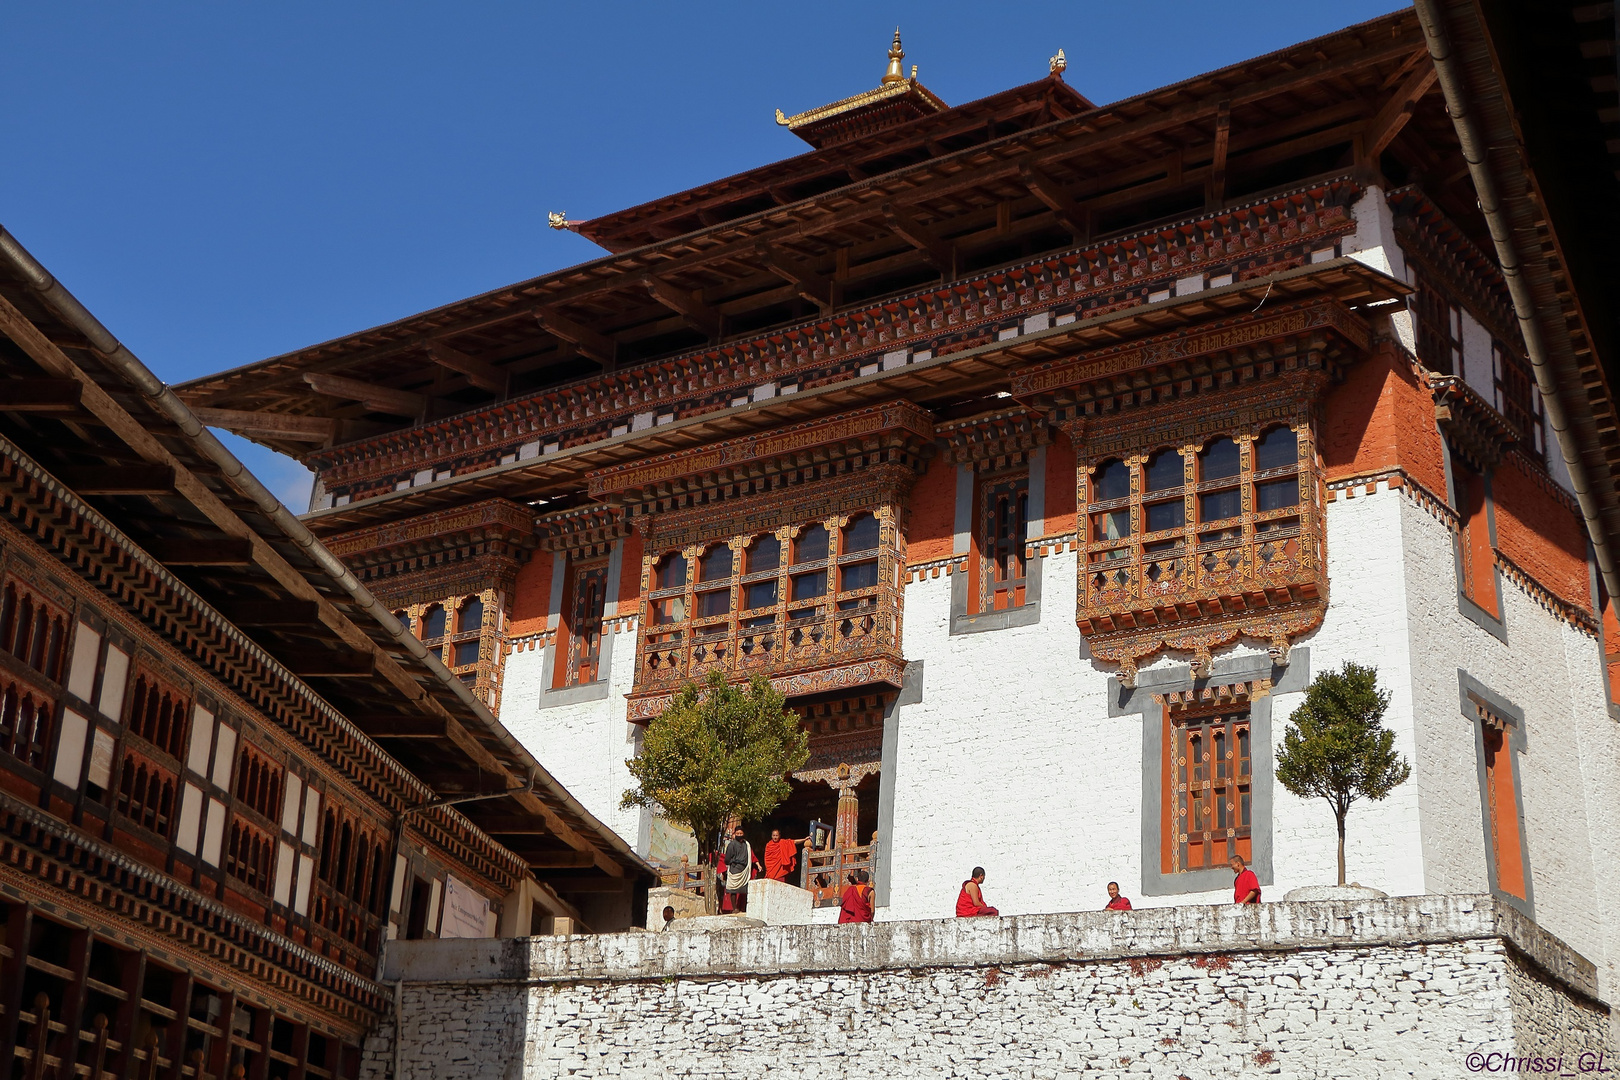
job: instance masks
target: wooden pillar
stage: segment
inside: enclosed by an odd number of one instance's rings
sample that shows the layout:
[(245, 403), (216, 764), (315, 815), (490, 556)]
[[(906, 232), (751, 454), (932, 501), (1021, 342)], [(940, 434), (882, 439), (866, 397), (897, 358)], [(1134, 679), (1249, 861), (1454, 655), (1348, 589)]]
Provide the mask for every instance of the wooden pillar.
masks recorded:
[[(859, 845), (858, 826), (858, 817), (859, 805), (855, 789), (857, 782), (844, 776), (834, 786), (839, 793), (835, 826), (834, 847), (841, 850)], [(839, 768), (842, 773), (846, 770), (847, 766)]]
[(60, 1021), (66, 1029), (56, 1041), (56, 1056), (60, 1058), (60, 1074), (65, 1077), (74, 1075), (81, 1048), (80, 1031), (87, 1026), (83, 1012), (86, 999), (86, 984), (93, 938), (88, 930), (71, 931), (72, 941), (69, 950), (69, 969), (73, 974), (64, 990), (64, 997), (60, 1011)]
[(19, 1012), (22, 1008), (23, 983), (26, 970), (26, 957), (31, 936), (32, 906), (27, 904), (14, 906), (9, 914), (5, 945), (7, 952), (0, 984), (0, 1026), (0, 1061), (9, 1072), (14, 1062)]
[(120, 1046), (115, 1073), (119, 1080), (123, 1080), (135, 1074), (134, 1039), (144, 987), (146, 955), (144, 950), (129, 954), (124, 959), (121, 986), (128, 996), (120, 1007), (110, 1035)]

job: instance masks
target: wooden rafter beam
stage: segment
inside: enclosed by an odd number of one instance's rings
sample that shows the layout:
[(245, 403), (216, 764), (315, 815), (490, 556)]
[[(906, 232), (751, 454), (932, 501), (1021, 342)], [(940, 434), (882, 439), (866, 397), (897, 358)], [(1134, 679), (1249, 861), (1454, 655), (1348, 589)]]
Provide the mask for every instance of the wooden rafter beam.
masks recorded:
[[(593, 863), (586, 861), (587, 852), (546, 852), (544, 853), (531, 853), (525, 856), (525, 860), (531, 868), (544, 870), (589, 868)], [(493, 830), (486, 828), (486, 831), (495, 833), (502, 836), (521, 834), (509, 829), (499, 829)], [(622, 882), (617, 886), (622, 888)]]
[(367, 652), (334, 648), (273, 648), (269, 649), (283, 665), (300, 678), (371, 678), (375, 671), (374, 655)]
[(372, 739), (438, 739), (447, 737), (447, 727), (445, 717), (415, 715), (411, 716), (370, 717), (356, 719), (355, 723)]
[(82, 389), (79, 383), (70, 379), (9, 379), (0, 384), (0, 412), (37, 412), (56, 413), (77, 411), (82, 401)]
[(720, 313), (690, 294), (657, 277), (646, 275), (640, 280), (653, 298), (688, 321), (693, 327), (713, 340), (719, 339), (721, 328), (721, 317)]
[(428, 399), (421, 394), (384, 387), (362, 380), (322, 373), (305, 373), (302, 380), (318, 393), (359, 402), (370, 410), (398, 416), (416, 418), (425, 415)]
[(892, 203), (885, 203), (882, 208), (883, 216), (892, 232), (914, 246), (947, 277), (955, 276), (955, 254), (954, 247), (929, 228), (919, 222), (907, 211)]
[(473, 385), (504, 397), (509, 391), (510, 377), (508, 372), (487, 362), (468, 355), (440, 342), (433, 342), (428, 345), (428, 353), (436, 364), (465, 376)]
[(56, 477), (81, 496), (100, 495), (169, 495), (175, 492), (176, 476), (173, 467), (157, 465), (116, 466), (87, 466), (61, 467), (55, 470)]
[(798, 260), (788, 256), (778, 249), (762, 242), (756, 248), (764, 266), (773, 273), (795, 287), (798, 294), (806, 300), (816, 304), (825, 311), (830, 311), (835, 305), (834, 282), (829, 278), (813, 270)]
[(203, 407), (192, 407), (192, 413), (205, 425), (224, 429), (243, 436), (256, 436), (302, 442), (325, 443), (335, 438), (336, 422), (330, 418)]
[(1363, 140), (1363, 152), (1368, 160), (1376, 160), (1395, 138), (1410, 119), (1417, 102), (1435, 86), (1438, 75), (1437, 69), (1431, 64), (1424, 64), (1410, 74), (1368, 123)]
[(551, 308), (539, 307), (534, 310), (534, 316), (541, 326), (555, 337), (576, 347), (582, 355), (600, 364), (606, 369), (613, 369), (616, 361), (616, 342), (611, 338), (576, 322)]
[(1217, 105), (1213, 153), (1208, 184), (1208, 201), (1210, 206), (1218, 206), (1225, 201), (1225, 194), (1231, 122), (1229, 101), (1222, 101)]
[(250, 565), (254, 562), (252, 542), (246, 538), (221, 537), (207, 540), (180, 538), (155, 539), (142, 545), (158, 561), (168, 565), (201, 567), (237, 567)]
[(248, 600), (220, 601), (216, 606), (225, 617), (239, 626), (272, 627), (313, 627), (319, 622), (319, 605), (313, 601), (283, 598), (272, 600)]
[[(1020, 168), (1020, 176), (1026, 188), (1052, 210), (1060, 223), (1072, 233), (1076, 243), (1086, 243), (1090, 240), (1092, 228), (1092, 215), (1083, 205), (1072, 197), (1047, 174), (1031, 165), (1025, 165)], [(1179, 173), (1179, 156), (1176, 168)]]

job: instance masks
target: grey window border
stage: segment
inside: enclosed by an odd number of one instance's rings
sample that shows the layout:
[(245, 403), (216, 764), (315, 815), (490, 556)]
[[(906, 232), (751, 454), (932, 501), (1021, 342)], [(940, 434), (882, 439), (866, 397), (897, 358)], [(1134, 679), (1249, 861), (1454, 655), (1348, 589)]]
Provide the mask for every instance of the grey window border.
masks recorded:
[[(998, 611), (970, 612), (969, 573), (952, 574), (949, 629), (948, 636), (974, 634), (1040, 624), (1043, 558), (1037, 555), (1026, 562), (1025, 602), (1022, 606)], [(958, 464), (953, 554), (972, 554), (972, 531), (976, 523), (977, 474), (969, 463)], [(1041, 446), (1029, 455), (1028, 472), (1029, 507), (1026, 542), (1037, 540), (1044, 531), (1045, 509), (1045, 468), (1047, 447)]]
[(889, 705), (884, 716), (880, 759), (878, 824), (879, 846), (873, 857), (874, 907), (890, 907), (891, 861), (884, 853), (894, 851), (893, 829), (900, 714), (902, 707), (922, 702), (924, 693), (924, 660), (908, 661), (904, 671), (902, 688)]
[[(542, 652), (542, 676), (544, 688), (539, 695), (538, 708), (542, 710), (604, 699), (608, 698), (614, 641), (619, 635), (604, 627), (598, 669), (599, 678), (589, 683), (554, 688), (549, 685), (555, 676), (555, 636)], [(607, 581), (603, 604), (605, 622), (607, 609), (617, 604), (622, 568), (624, 540), (615, 540), (610, 551), (607, 569)], [(550, 611), (556, 629), (560, 629), (564, 587), (568, 560), (564, 553), (558, 552), (554, 556)]]
[(1136, 689), (1125, 688), (1112, 679), (1108, 716), (1139, 715), (1142, 727), (1141, 895), (1158, 897), (1214, 891), (1231, 886), (1230, 870), (1217, 868), (1169, 875), (1158, 870), (1162, 824), (1163, 707), (1153, 695), (1226, 685), (1266, 676), (1272, 680), (1271, 693), (1250, 703), (1252, 791), (1251, 850), (1250, 866), (1263, 887), (1273, 885), (1273, 828), (1272, 785), (1274, 769), (1272, 739), (1272, 704), (1277, 694), (1303, 691), (1310, 679), (1310, 648), (1294, 647), (1287, 667), (1277, 667), (1267, 655), (1225, 658), (1216, 662), (1209, 678), (1194, 680), (1189, 664), (1141, 673)]
[[(1463, 536), (1460, 528), (1453, 541), (1454, 576), (1457, 584), (1458, 609), (1464, 616), (1497, 638), (1504, 644), (1509, 644), (1504, 620), (1490, 614), (1466, 596), (1464, 591)], [(1450, 507), (1460, 515), (1461, 502), (1455, 479), (1452, 463), (1453, 447), (1441, 429), (1443, 471)], [(1484, 488), (1486, 518), (1489, 541), (1494, 556), (1497, 545), (1496, 512), (1493, 487), (1494, 470), (1482, 470), (1481, 475)], [(1498, 612), (1505, 612), (1502, 576), (1493, 558), (1491, 571)]]
[[(1521, 709), (1474, 678), (1464, 669), (1458, 668), (1460, 712), (1474, 730), (1477, 781), (1479, 789), (1483, 848), (1489, 891), (1499, 900), (1535, 920), (1533, 876), (1525, 819), (1520, 759), (1527, 749), (1524, 715)], [(1489, 794), (1485, 760), (1483, 726), (1469, 699), (1471, 693), (1478, 696), (1508, 723), (1506, 738), (1513, 780), (1521, 863), (1524, 872), (1526, 896), (1522, 899), (1507, 893), (1499, 887), (1495, 862), (1491, 855), (1491, 835), (1489, 813)]]

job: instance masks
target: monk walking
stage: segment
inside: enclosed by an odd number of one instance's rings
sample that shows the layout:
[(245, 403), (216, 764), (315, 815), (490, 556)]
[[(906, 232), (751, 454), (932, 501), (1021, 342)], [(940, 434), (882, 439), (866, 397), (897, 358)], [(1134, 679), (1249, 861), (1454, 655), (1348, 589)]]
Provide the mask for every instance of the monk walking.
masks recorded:
[(838, 923), (868, 923), (873, 921), (872, 889), (869, 883), (869, 876), (865, 870), (855, 870), (846, 875), (847, 884), (841, 896)]
[(746, 892), (755, 862), (751, 846), (746, 840), (743, 828), (739, 825), (735, 828), (732, 840), (726, 844), (724, 853), (726, 866), (724, 888), (734, 913), (746, 910)]
[(1245, 860), (1239, 855), (1233, 854), (1229, 861), (1229, 867), (1235, 873), (1234, 888), (1234, 903), (1241, 905), (1258, 905), (1261, 901), (1261, 889), (1257, 877), (1253, 871), (1247, 868)]
[(1129, 899), (1121, 895), (1118, 883), (1112, 881), (1107, 884), (1107, 892), (1110, 898), (1104, 910), (1115, 910), (1128, 911), (1133, 909)]
[(981, 887), (986, 875), (983, 867), (974, 867), (971, 878), (963, 882), (956, 904), (956, 915), (960, 917), (983, 916), (999, 916), (999, 910), (984, 903)]
[(771, 837), (764, 850), (764, 866), (766, 878), (779, 881), (787, 881), (797, 864), (797, 847), (807, 842), (808, 837), (796, 840), (783, 838), (779, 829), (772, 829)]

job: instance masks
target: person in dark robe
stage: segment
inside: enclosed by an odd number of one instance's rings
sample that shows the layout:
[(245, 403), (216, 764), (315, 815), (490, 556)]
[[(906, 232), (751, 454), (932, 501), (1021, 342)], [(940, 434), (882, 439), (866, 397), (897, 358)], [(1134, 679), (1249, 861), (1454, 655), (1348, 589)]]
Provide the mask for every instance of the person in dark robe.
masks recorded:
[(1121, 895), (1118, 883), (1110, 881), (1107, 885), (1109, 900), (1104, 910), (1117, 910), (1128, 911), (1133, 909), (1129, 899)]
[(714, 877), (719, 895), (718, 911), (722, 914), (730, 913), (732, 909), (732, 895), (726, 891), (725, 886), (727, 875), (727, 865), (724, 853), (724, 844), (710, 852), (709, 858), (714, 870)]
[(734, 830), (733, 837), (726, 845), (724, 851), (726, 867), (724, 886), (727, 896), (731, 902), (730, 907), (733, 912), (746, 911), (746, 891), (756, 861), (751, 846), (746, 840), (743, 828), (739, 825)]
[(779, 829), (773, 829), (770, 840), (764, 848), (764, 869), (765, 877), (773, 880), (787, 881), (797, 865), (797, 852), (798, 846), (805, 844), (809, 837), (795, 840), (782, 837)]
[(981, 886), (986, 876), (983, 867), (974, 867), (971, 878), (963, 882), (957, 901), (956, 912), (957, 917), (986, 916), (998, 916), (1000, 911), (984, 903)]
[(864, 871), (851, 871), (846, 878), (847, 883), (841, 895), (838, 923), (865, 923), (873, 921), (874, 911), (871, 900), (871, 889)]
[(1235, 873), (1234, 888), (1234, 903), (1241, 905), (1258, 905), (1261, 901), (1261, 889), (1256, 874), (1247, 867), (1245, 860), (1239, 855), (1233, 854), (1229, 861), (1229, 867)]

